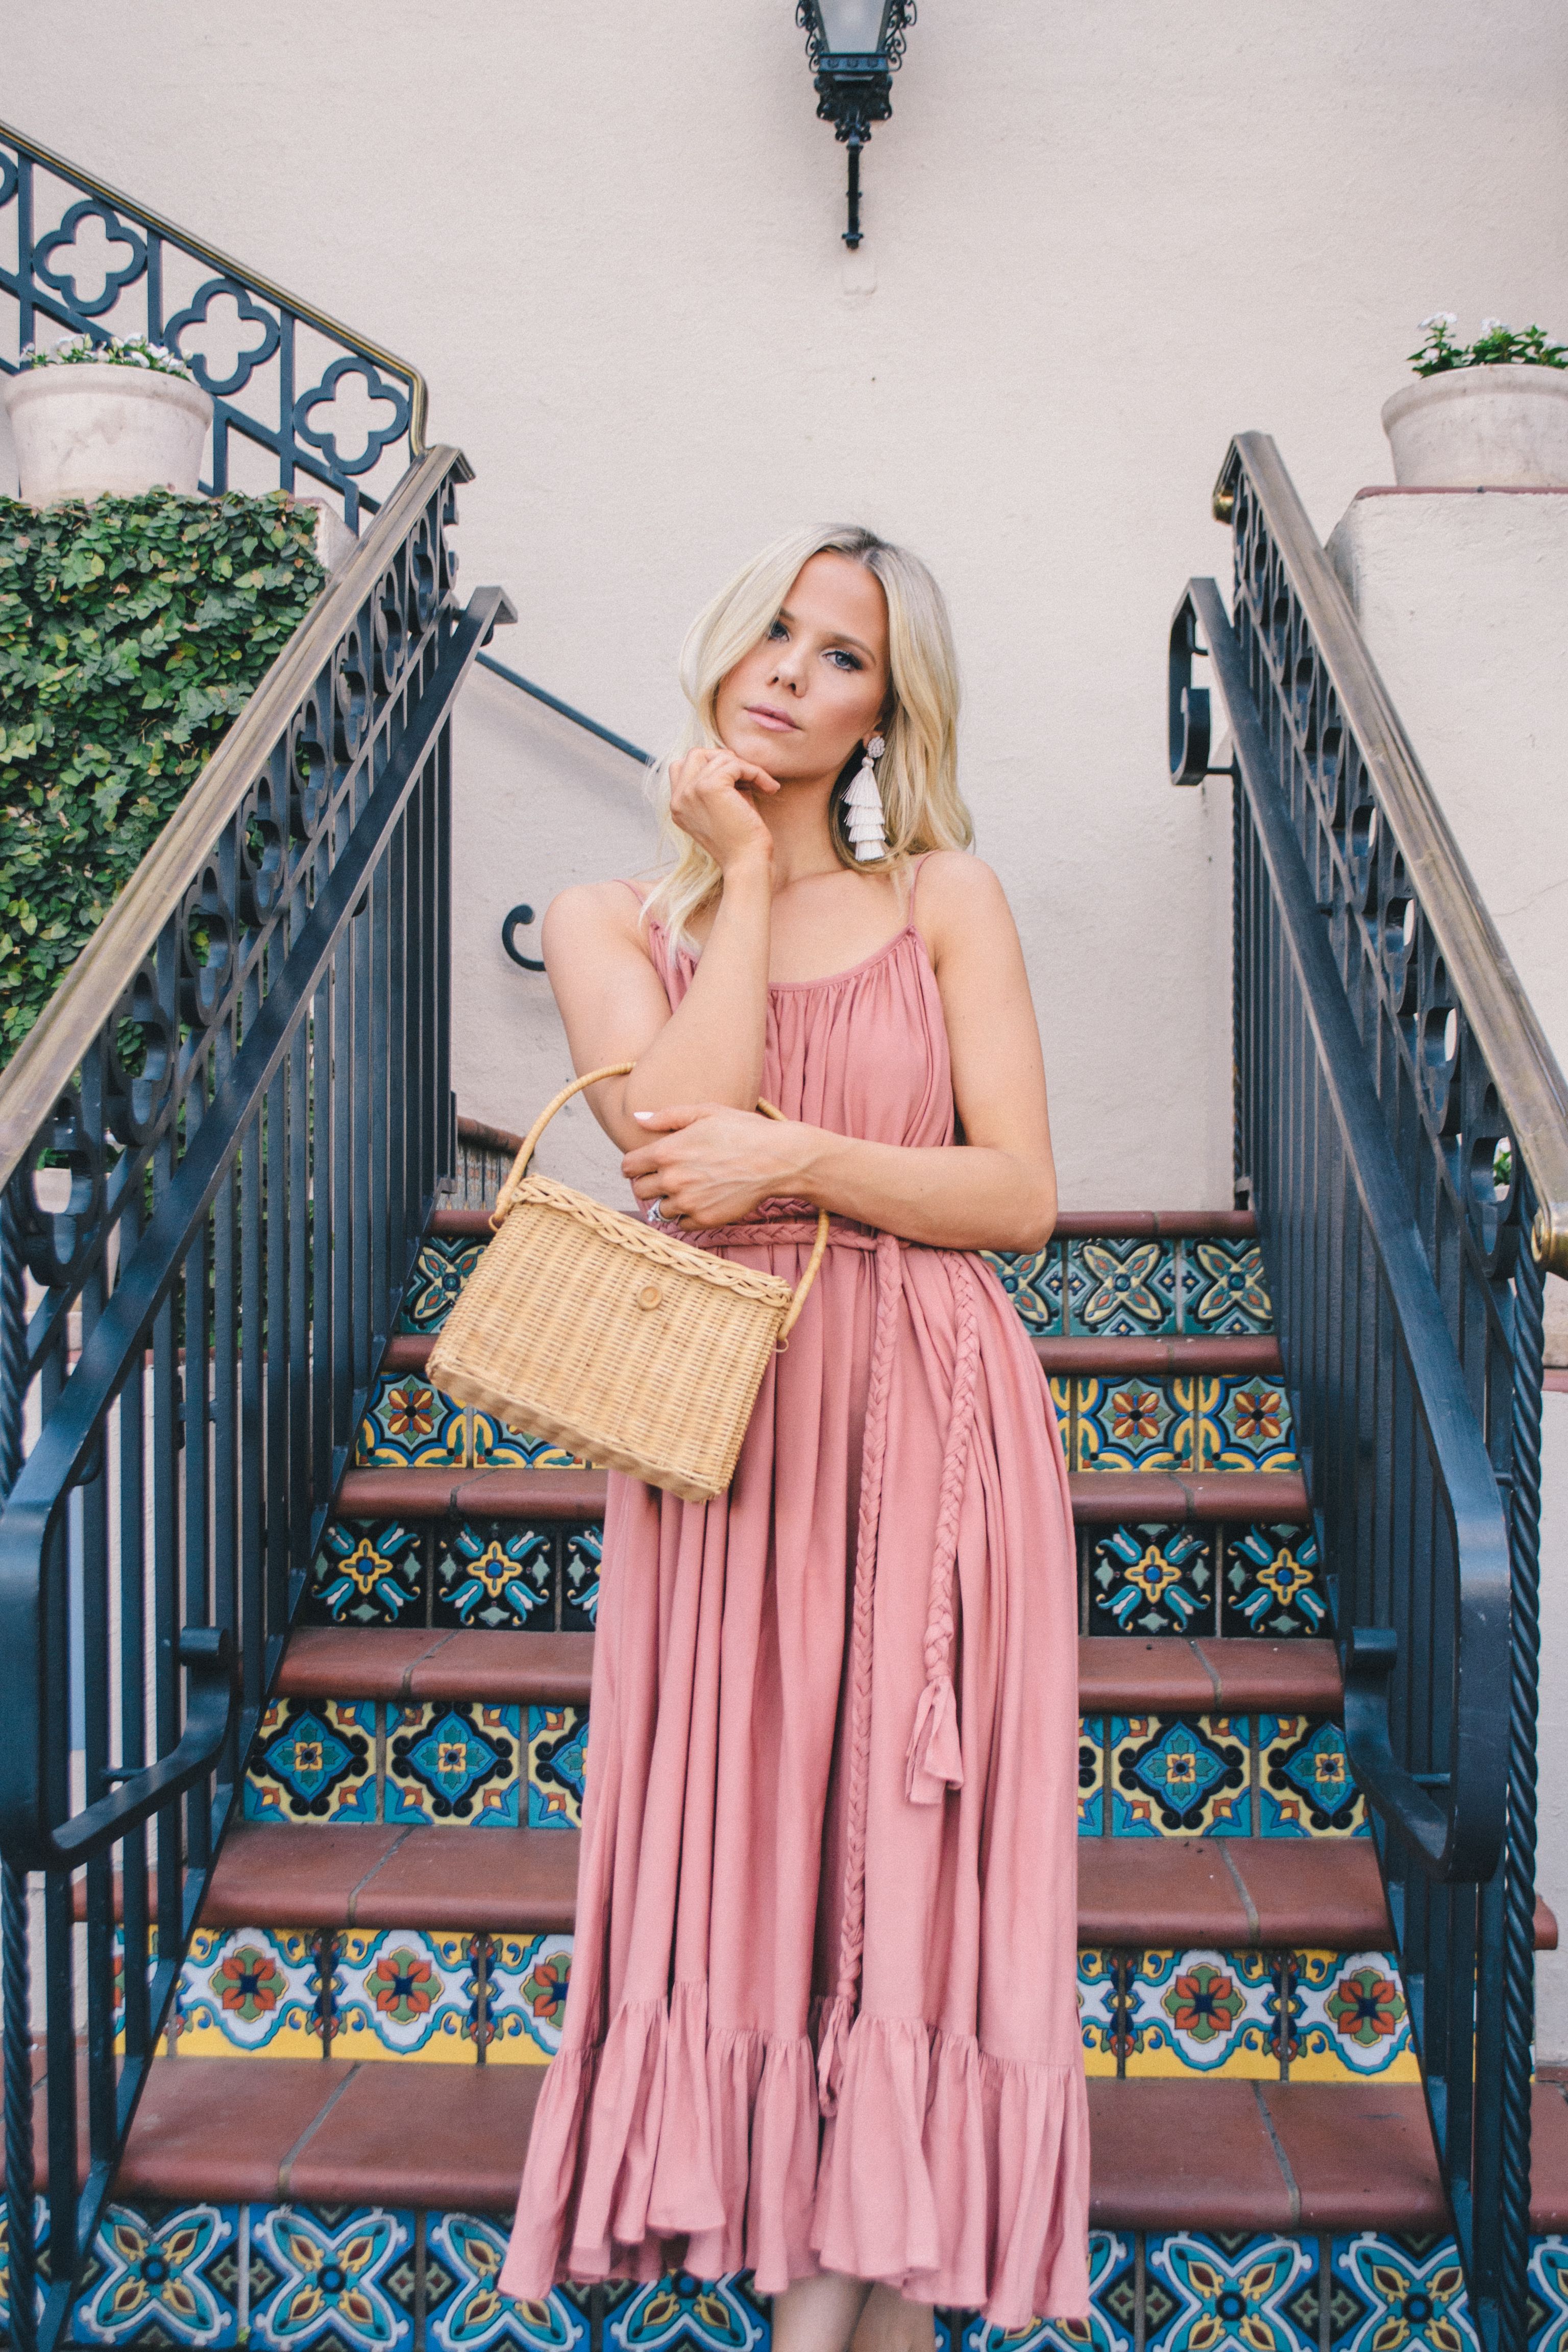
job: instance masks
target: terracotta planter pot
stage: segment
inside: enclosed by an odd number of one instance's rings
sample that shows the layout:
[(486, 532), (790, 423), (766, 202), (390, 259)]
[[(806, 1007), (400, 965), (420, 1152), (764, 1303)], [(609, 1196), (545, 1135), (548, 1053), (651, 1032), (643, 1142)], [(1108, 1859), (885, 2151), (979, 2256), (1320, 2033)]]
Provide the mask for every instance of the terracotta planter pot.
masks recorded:
[(1502, 364), (1453, 370), (1414, 381), (1384, 404), (1382, 421), (1393, 452), (1396, 482), (1408, 487), (1516, 488), (1568, 486), (1568, 371), (1542, 366)]
[(95, 362), (28, 368), (5, 380), (3, 394), (16, 448), (22, 500), (38, 506), (108, 494), (131, 495), (159, 487), (193, 495), (197, 491), (202, 451), (214, 410), (211, 397), (190, 379), (152, 369)]

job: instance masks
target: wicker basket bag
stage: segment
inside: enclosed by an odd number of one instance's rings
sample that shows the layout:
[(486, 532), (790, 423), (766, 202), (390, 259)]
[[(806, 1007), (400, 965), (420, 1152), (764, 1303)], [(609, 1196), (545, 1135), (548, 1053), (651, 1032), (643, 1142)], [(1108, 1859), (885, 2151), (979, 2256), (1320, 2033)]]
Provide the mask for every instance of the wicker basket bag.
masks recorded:
[(796, 1288), (647, 1226), (561, 1183), (526, 1172), (544, 1126), (573, 1095), (605, 1078), (629, 1073), (627, 1063), (591, 1072), (563, 1089), (544, 1108), (523, 1142), (490, 1219), (494, 1233), (437, 1339), (429, 1361), (429, 1379), (444, 1391), (507, 1423), (698, 1503), (713, 1499), (728, 1488), (767, 1360), (794, 1324), (820, 1265), (828, 1238), (828, 1215), (820, 1213), (813, 1253)]

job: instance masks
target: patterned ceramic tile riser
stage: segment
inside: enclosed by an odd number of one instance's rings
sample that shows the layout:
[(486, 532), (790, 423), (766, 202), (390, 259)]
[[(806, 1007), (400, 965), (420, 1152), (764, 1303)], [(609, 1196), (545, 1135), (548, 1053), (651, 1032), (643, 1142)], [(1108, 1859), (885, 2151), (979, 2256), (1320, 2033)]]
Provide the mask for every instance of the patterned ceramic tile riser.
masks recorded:
[(1084, 1951), (1079, 1957), (1079, 2007), (1086, 2071), (1090, 2076), (1128, 2080), (1216, 2078), (1352, 2084), (1371, 2080), (1416, 2084), (1420, 2078), (1397, 1960), (1388, 1953), (1188, 1950)]
[(349, 1520), (329, 1526), (298, 1621), (300, 1624), (536, 1630), (592, 1630), (595, 1620), (602, 1538), (599, 1525), (531, 1527), (516, 1521), (452, 1521), (416, 1530), (393, 1521)]
[(1030, 1332), (1044, 1337), (1267, 1336), (1274, 1325), (1259, 1246), (1252, 1240), (1188, 1239), (1130, 1241), (1055, 1240), (1036, 1255), (984, 1253)]
[(1048, 1381), (1069, 1471), (1079, 1473), (1299, 1472), (1288, 1398), (1279, 1381), (1256, 1374), (1093, 1376), (1080, 1373), (1053, 1373)]
[(242, 1811), (247, 1821), (300, 1826), (420, 1822), (429, 1825), (580, 1829), (588, 1731), (587, 1710), (567, 1706), (485, 1706), (462, 1702), (302, 1701), (284, 1699), (268, 1708), (247, 1771)]
[(1079, 1722), (1078, 1818), (1079, 1837), (1360, 1837), (1371, 1834), (1363, 1801), (1351, 1776), (1342, 1727), (1330, 1719), (1282, 1716), (1084, 1716)]
[[(595, 2305), (606, 2352), (771, 2352), (772, 2311), (744, 2272), (710, 2283), (675, 2273), (649, 2285), (558, 2286), (540, 2304), (520, 2304), (498, 2289), (508, 2225), (496, 2215), (314, 2206), (197, 2205), (144, 2210), (120, 2202), (106, 2212), (72, 2315), (68, 2342), (132, 2352), (232, 2352), (245, 2343), (281, 2352), (587, 2352)], [(1453, 2239), (1417, 2240), (1371, 2231), (1331, 2237), (1176, 2230), (1154, 2234), (1093, 2231), (1089, 2246), (1090, 2317), (1068, 2326), (1044, 2319), (1004, 2335), (971, 2311), (937, 2313), (937, 2352), (1479, 2352)], [(1564, 2352), (1568, 2342), (1568, 2243), (1547, 2237), (1531, 2245), (1531, 2352)]]
[(361, 1423), (356, 1442), (355, 1468), (569, 1468), (589, 1466), (585, 1458), (555, 1443), (516, 1431), (493, 1415), (460, 1404), (434, 1386), (423, 1371), (405, 1369), (379, 1375)]
[(1151, 1523), (1079, 1531), (1080, 1625), (1087, 1633), (1223, 1638), (1321, 1636), (1330, 1629), (1316, 1542), (1310, 1529), (1291, 1528), (1202, 1528)]

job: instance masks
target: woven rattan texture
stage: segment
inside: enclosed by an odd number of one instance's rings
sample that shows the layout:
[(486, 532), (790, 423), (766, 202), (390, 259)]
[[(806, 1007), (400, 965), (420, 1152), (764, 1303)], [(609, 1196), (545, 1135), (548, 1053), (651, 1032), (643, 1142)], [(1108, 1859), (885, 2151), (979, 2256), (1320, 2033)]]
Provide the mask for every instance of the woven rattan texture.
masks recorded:
[(432, 1352), (428, 1376), (445, 1393), (695, 1502), (711, 1499), (728, 1487), (761, 1380), (794, 1297), (788, 1284), (664, 1236), (547, 1178), (530, 1178), (470, 1276)]

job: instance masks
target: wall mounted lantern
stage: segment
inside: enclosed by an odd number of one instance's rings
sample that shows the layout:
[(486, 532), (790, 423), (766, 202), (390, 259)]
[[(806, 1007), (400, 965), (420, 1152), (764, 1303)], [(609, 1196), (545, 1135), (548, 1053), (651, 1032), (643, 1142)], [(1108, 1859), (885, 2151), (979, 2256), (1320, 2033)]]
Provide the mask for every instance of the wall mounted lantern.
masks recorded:
[(907, 28), (916, 20), (915, 0), (797, 0), (796, 21), (807, 36), (807, 58), (818, 100), (817, 117), (835, 124), (837, 141), (848, 146), (847, 226), (843, 240), (852, 250), (859, 247), (859, 153), (870, 136), (870, 125), (891, 118), (890, 77), (902, 62)]

